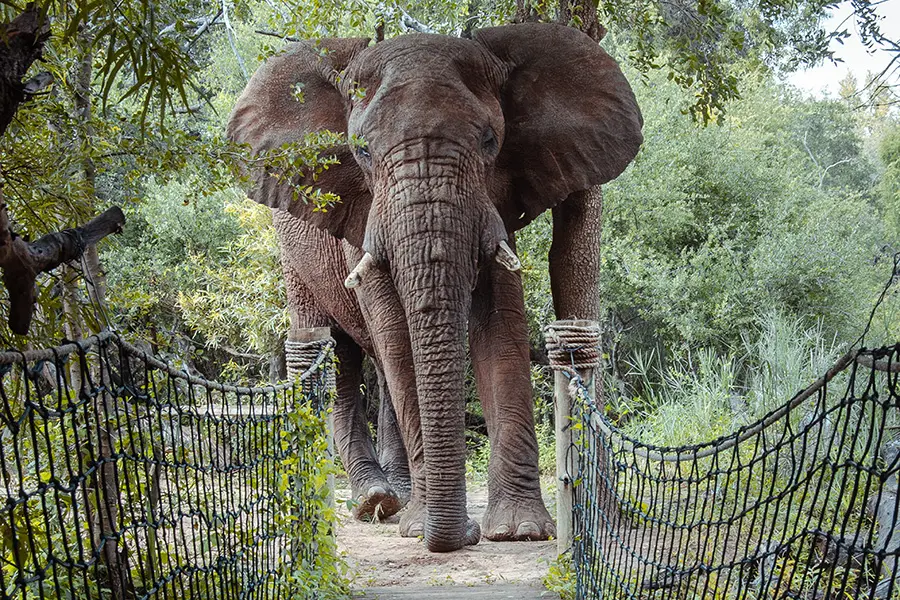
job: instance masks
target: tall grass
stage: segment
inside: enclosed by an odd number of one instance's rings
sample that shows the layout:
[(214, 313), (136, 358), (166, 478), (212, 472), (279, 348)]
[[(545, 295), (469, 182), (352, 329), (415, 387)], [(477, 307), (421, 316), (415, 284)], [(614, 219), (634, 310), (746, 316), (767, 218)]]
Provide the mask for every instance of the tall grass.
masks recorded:
[(612, 404), (617, 413), (628, 417), (624, 428), (630, 434), (646, 442), (666, 446), (676, 446), (704, 442), (729, 433), (743, 425), (756, 420), (782, 404), (821, 375), (843, 350), (834, 338), (825, 333), (820, 323), (808, 326), (802, 320), (774, 310), (760, 316), (757, 327), (742, 336), (743, 345), (735, 351), (721, 353), (711, 348), (689, 349), (663, 357), (654, 352), (636, 353), (628, 363), (629, 395), (613, 395)]

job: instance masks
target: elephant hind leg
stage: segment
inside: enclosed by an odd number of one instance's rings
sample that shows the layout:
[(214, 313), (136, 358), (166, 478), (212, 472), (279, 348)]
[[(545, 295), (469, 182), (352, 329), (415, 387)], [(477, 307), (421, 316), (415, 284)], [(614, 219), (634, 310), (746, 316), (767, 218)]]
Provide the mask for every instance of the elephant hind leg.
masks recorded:
[(378, 427), (376, 447), (379, 463), (384, 471), (390, 483), (404, 504), (409, 501), (412, 491), (412, 486), (408, 456), (405, 448), (396, 414), (384, 374), (381, 366), (376, 366), (380, 399), (378, 418)]

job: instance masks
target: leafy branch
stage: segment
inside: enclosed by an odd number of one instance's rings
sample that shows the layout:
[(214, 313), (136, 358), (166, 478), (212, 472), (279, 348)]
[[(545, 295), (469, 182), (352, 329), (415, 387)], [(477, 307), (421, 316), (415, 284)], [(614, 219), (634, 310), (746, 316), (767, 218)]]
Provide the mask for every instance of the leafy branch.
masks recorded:
[(319, 188), (311, 184), (299, 184), (300, 180), (307, 176), (314, 182), (330, 167), (341, 162), (333, 152), (335, 148), (347, 145), (354, 147), (366, 145), (361, 138), (327, 130), (308, 133), (302, 140), (288, 143), (276, 148), (253, 155), (248, 144), (232, 145), (221, 153), (223, 157), (232, 158), (230, 162), (242, 165), (236, 168), (235, 175), (246, 184), (248, 172), (263, 170), (268, 176), (275, 177), (279, 184), (292, 186), (293, 201), (301, 201), (313, 205), (313, 210), (325, 212), (332, 206), (340, 201), (340, 196), (331, 192), (324, 192)]

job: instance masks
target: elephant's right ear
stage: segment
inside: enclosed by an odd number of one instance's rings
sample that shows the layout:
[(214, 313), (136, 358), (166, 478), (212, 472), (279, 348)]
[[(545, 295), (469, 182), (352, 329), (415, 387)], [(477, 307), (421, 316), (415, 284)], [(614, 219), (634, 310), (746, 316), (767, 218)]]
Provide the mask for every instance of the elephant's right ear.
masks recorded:
[[(249, 144), (256, 155), (302, 139), (309, 133), (327, 130), (346, 134), (347, 97), (335, 87), (337, 72), (343, 70), (355, 54), (368, 45), (368, 39), (356, 38), (340, 39), (332, 38), (313, 43), (292, 44), (284, 53), (269, 58), (255, 73), (234, 107), (227, 126), (227, 135), (235, 142)], [(251, 198), (265, 205), (286, 211), (358, 246), (362, 244), (371, 197), (362, 173), (348, 146), (331, 148), (326, 154), (335, 156), (340, 162), (329, 167), (314, 179), (310, 175), (298, 174), (287, 184), (263, 168), (250, 168), (252, 182)], [(294, 196), (294, 185), (308, 185), (339, 195), (342, 201), (324, 211), (315, 211), (313, 205)]]

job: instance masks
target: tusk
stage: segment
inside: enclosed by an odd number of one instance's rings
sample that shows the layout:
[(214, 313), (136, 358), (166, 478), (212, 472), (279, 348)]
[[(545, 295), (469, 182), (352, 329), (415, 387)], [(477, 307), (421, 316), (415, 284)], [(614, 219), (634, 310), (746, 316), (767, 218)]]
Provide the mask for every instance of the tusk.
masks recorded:
[(522, 266), (521, 262), (509, 246), (506, 241), (500, 241), (495, 256), (495, 260), (510, 271), (514, 272), (520, 270)]
[(345, 280), (344, 285), (347, 288), (354, 288), (358, 286), (362, 283), (364, 273), (375, 265), (375, 258), (370, 253), (366, 252), (355, 268), (350, 273)]

